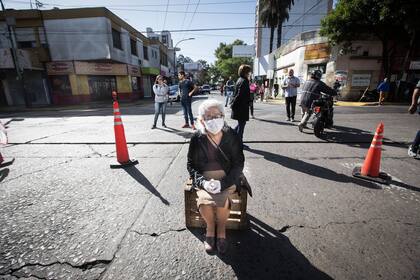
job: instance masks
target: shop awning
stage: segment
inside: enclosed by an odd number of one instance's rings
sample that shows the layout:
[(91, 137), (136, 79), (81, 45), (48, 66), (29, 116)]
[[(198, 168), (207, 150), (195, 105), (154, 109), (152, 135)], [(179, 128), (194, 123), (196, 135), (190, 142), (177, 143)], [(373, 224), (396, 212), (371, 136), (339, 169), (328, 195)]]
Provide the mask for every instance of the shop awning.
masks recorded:
[(152, 67), (142, 67), (141, 69), (141, 73), (144, 75), (158, 75), (160, 74), (160, 70), (158, 68)]

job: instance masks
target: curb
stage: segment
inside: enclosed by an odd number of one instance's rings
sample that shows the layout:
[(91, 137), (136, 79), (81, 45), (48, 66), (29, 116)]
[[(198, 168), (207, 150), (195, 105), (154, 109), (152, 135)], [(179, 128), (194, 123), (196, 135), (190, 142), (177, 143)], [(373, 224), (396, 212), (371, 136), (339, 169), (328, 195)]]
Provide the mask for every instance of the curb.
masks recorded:
[[(36, 107), (32, 108), (10, 107), (0, 107), (1, 114), (19, 113), (24, 112), (52, 112), (61, 111), (78, 110), (101, 109), (112, 109), (112, 103), (99, 103), (97, 104), (88, 104), (78, 105), (60, 106), (56, 106)], [(122, 103), (121, 107), (146, 106), (155, 102), (151, 100), (141, 100), (143, 101), (132, 103)]]

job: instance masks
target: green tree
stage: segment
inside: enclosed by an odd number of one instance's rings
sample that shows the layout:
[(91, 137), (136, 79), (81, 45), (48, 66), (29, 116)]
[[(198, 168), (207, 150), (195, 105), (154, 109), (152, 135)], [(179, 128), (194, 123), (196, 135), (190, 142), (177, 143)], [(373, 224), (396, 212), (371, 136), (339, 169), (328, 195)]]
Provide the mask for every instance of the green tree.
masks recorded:
[(322, 21), (321, 35), (328, 37), (332, 44), (343, 44), (344, 50), (348, 50), (351, 46), (351, 42), (355, 40), (368, 38), (373, 36), (380, 40), (382, 44), (382, 64), (384, 73), (387, 78), (390, 74), (390, 63), (393, 56), (398, 45), (406, 44), (409, 53), (414, 46), (419, 29), (419, 21), (417, 18), (420, 13), (419, 5), (417, 1), (411, 0), (339, 0), (334, 10), (327, 15)]
[(209, 71), (210, 67), (207, 61), (201, 59), (201, 60), (196, 61), (201, 65), (201, 69), (198, 74), (198, 83), (201, 84), (208, 84), (210, 80), (210, 75)]
[(270, 28), (270, 54), (273, 50), (274, 32), (277, 27), (277, 48), (281, 46), (282, 26), (283, 22), (289, 19), (289, 13), (290, 7), (294, 4), (294, 0), (262, 0), (259, 8), (260, 20), (263, 26)]
[(190, 57), (182, 55), (183, 54), (181, 54), (177, 56), (177, 68), (179, 69), (183, 69), (183, 64), (186, 63), (193, 63), (193, 61)]
[(252, 65), (252, 59), (243, 57), (232, 57), (232, 51), (234, 45), (247, 45), (242, 41), (237, 39), (233, 43), (229, 44), (224, 43), (220, 43), (218, 48), (215, 51), (215, 55), (217, 59), (215, 63), (215, 67), (217, 68), (217, 71), (212, 70), (213, 73), (220, 77), (224, 80), (228, 79), (229, 75), (236, 79), (238, 78), (238, 69), (241, 64), (247, 64)]

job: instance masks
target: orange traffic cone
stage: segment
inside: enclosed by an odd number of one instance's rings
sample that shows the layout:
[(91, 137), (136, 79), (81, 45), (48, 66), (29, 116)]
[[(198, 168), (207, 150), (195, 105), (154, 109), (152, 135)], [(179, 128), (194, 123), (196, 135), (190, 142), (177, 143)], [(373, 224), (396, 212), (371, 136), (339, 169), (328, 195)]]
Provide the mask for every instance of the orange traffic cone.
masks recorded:
[(138, 160), (130, 160), (129, 157), (127, 145), (125, 136), (124, 127), (122, 122), (121, 115), (117, 98), (117, 93), (113, 90), (112, 95), (114, 100), (113, 104), (114, 120), (114, 129), (116, 145), (117, 160), (120, 164), (111, 164), (110, 167), (113, 168), (121, 168), (138, 164)]
[(380, 164), (381, 158), (382, 144), (384, 129), (384, 124), (381, 122), (378, 126), (362, 167), (356, 167), (353, 171), (353, 176), (373, 181), (381, 183), (387, 184), (389, 180), (389, 176), (386, 173), (380, 172)]

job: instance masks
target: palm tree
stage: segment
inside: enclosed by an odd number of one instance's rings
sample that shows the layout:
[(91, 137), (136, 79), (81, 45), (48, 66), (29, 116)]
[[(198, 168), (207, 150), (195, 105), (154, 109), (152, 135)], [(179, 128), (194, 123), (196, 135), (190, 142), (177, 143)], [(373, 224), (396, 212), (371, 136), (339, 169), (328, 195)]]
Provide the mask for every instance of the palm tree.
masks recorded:
[(270, 54), (272, 51), (273, 47), (274, 33), (276, 27), (277, 29), (277, 49), (281, 44), (281, 35), (282, 23), (289, 18), (289, 11), (290, 7), (294, 4), (294, 0), (261, 0), (259, 10), (260, 8), (260, 18), (262, 25), (266, 27), (270, 27)]

